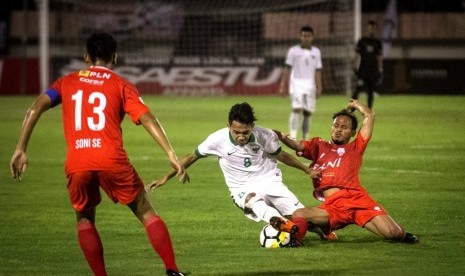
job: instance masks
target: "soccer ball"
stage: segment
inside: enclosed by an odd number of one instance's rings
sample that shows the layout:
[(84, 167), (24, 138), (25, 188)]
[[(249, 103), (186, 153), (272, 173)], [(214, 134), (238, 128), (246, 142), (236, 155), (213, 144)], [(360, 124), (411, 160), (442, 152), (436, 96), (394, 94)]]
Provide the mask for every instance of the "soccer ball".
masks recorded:
[(275, 229), (269, 224), (268, 224), (263, 227), (263, 228), (260, 233), (260, 243), (262, 247), (269, 248), (276, 248), (285, 246), (289, 243), (290, 239), (290, 234), (287, 232), (279, 231)]

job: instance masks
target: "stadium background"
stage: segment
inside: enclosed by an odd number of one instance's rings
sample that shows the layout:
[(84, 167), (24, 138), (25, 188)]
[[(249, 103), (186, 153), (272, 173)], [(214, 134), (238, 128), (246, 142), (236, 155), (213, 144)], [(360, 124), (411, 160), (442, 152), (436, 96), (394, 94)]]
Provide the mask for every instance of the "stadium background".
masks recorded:
[[(298, 31), (302, 25), (309, 24), (315, 29), (315, 45), (322, 50), (324, 66), (323, 80), (326, 94), (347, 94), (354, 88), (354, 78), (351, 67), (354, 54), (354, 0), (246, 1), (213, 1), (203, 0), (151, 1), (107, 0), (91, 1), (49, 0), (48, 28), (49, 32), (49, 52), (47, 81), (71, 71), (82, 68), (83, 43), (90, 32), (103, 30), (111, 32), (118, 38), (120, 62), (116, 71), (134, 82), (143, 94), (216, 96), (221, 95), (265, 95), (276, 94), (284, 58), (288, 47), (298, 42)], [(465, 69), (465, 29), (464, 4), (462, 0), (435, 1), (401, 1), (385, 0), (369, 1), (363, 0), (362, 4), (362, 35), (368, 20), (378, 21), (387, 52), (385, 56), (385, 76), (383, 85), (379, 89), (380, 94), (465, 94), (465, 81), (461, 74)], [(1, 1), (0, 28), (0, 95), (21, 94), (39, 94), (43, 89), (40, 85), (39, 45), (40, 39), (39, 16), (40, 0), (10, 1)], [(389, 12), (389, 4), (395, 2), (397, 7)], [(395, 29), (388, 30), (388, 22), (394, 22)]]

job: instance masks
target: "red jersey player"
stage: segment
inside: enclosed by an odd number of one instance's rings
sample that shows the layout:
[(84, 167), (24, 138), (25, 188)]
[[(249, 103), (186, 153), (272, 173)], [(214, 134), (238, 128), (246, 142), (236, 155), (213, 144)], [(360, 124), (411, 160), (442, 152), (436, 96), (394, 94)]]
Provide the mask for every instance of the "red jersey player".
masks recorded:
[(180, 163), (159, 121), (142, 101), (136, 88), (130, 83), (113, 72), (111, 68), (116, 64), (117, 56), (116, 52), (117, 44), (111, 35), (99, 32), (88, 37), (84, 59), (91, 66), (84, 70), (72, 73), (59, 79), (44, 93), (37, 98), (28, 110), (23, 123), (17, 146), (10, 163), (10, 170), (13, 177), (19, 181), (27, 166), (27, 158), (26, 151), (29, 140), (35, 125), (43, 113), (52, 107), (62, 103), (62, 114), (67, 150), (65, 170), (68, 181), (69, 197), (77, 218), (78, 241), (94, 275), (106, 275), (102, 244), (95, 225), (96, 206), (101, 202), (100, 186), (112, 200), (127, 205), (144, 225), (151, 244), (164, 262), (167, 275), (185, 275), (178, 271), (168, 230), (162, 219), (158, 216), (151, 205), (142, 181), (130, 163), (123, 147), (121, 127), (121, 123), (126, 112), (134, 123), (143, 125), (146, 130), (165, 152), (181, 181), (189, 180), (184, 168)]
[[(321, 228), (324, 233), (343, 228), (348, 225), (355, 224), (368, 230), (385, 239), (406, 242), (418, 242), (417, 236), (407, 232), (389, 216), (385, 209), (373, 199), (360, 184), (359, 173), (362, 163), (362, 158), (373, 131), (374, 119), (374, 113), (365, 105), (356, 100), (350, 100), (346, 109), (334, 114), (330, 142), (318, 137), (309, 140), (298, 142), (276, 130), (282, 142), (296, 151), (298, 155), (311, 160), (310, 168), (314, 171), (311, 175), (314, 188), (314, 197), (324, 202), (319, 207), (307, 207), (296, 211), (293, 216), (305, 218), (310, 224)], [(351, 113), (357, 109), (364, 117), (362, 125), (357, 134), (357, 118)], [(354, 141), (350, 141), (353, 136), (357, 136)]]

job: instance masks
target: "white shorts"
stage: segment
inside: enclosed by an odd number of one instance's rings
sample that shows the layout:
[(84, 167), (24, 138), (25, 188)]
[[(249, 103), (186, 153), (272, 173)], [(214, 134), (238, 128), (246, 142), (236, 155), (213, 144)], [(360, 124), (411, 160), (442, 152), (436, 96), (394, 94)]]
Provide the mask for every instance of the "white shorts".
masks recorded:
[(290, 85), (290, 92), (292, 109), (303, 109), (310, 112), (315, 112), (316, 108), (316, 87), (313, 81), (304, 80), (292, 79)]
[(231, 196), (235, 204), (244, 211), (245, 216), (257, 222), (261, 220), (249, 209), (245, 209), (245, 199), (250, 193), (254, 193), (266, 202), (266, 204), (274, 208), (283, 216), (291, 216), (295, 210), (305, 207), (294, 194), (280, 181), (274, 181), (276, 180), (268, 182), (254, 183), (245, 187), (231, 190)]

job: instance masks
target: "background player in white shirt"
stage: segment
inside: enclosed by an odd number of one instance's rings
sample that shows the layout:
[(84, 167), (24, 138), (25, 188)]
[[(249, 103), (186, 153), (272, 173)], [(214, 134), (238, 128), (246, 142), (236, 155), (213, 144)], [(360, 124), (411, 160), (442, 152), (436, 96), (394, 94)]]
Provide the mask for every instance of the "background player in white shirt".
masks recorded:
[(322, 69), (321, 53), (319, 49), (313, 45), (314, 36), (313, 29), (308, 26), (303, 26), (300, 32), (300, 44), (290, 48), (287, 54), (283, 75), (280, 86), (279, 94), (284, 95), (286, 87), (288, 87), (291, 100), (292, 110), (289, 121), (290, 129), (290, 137), (297, 138), (300, 119), (300, 114), (303, 114), (302, 127), (302, 140), (308, 137), (311, 120), (311, 114), (315, 112), (316, 108), (316, 100), (322, 93), (321, 69)]
[[(200, 158), (211, 156), (217, 156), (232, 198), (236, 204), (242, 209), (247, 217), (258, 222), (262, 220), (272, 225), (277, 229), (291, 233), (292, 239), (291, 246), (299, 246), (307, 231), (307, 222), (301, 218), (291, 221), (284, 218), (291, 218), (293, 213), (304, 206), (282, 181), (282, 174), (277, 165), (278, 160), (287, 165), (301, 170), (310, 176), (319, 172), (311, 170), (291, 155), (281, 150), (280, 142), (277, 136), (272, 130), (255, 125), (255, 118), (252, 107), (247, 103), (233, 105), (230, 111), (228, 121), (228, 127), (219, 130), (211, 134), (198, 146), (196, 150), (183, 158), (181, 162), (186, 169)], [(147, 189), (152, 190), (164, 184), (177, 173), (173, 170), (162, 178), (147, 185)]]

